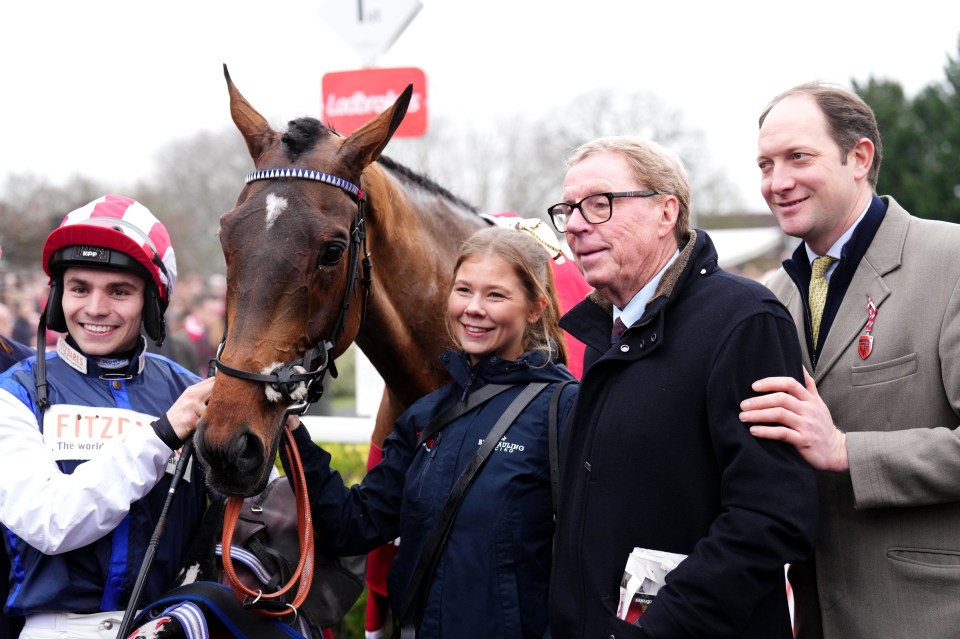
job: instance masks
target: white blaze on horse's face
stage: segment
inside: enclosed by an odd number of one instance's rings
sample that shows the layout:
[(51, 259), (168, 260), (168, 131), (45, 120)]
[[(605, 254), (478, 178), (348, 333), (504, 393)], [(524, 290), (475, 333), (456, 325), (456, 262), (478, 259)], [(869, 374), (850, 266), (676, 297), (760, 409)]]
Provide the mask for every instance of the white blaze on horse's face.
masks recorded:
[(266, 209), (267, 213), (266, 218), (266, 228), (270, 229), (273, 225), (276, 219), (287, 209), (288, 203), (286, 198), (269, 193), (266, 197)]

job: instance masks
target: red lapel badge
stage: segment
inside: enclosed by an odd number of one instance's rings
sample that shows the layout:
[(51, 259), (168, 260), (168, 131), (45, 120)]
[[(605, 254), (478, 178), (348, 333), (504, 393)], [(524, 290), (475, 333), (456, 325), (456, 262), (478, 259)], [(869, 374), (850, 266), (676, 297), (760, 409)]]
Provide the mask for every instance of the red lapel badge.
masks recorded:
[(858, 347), (858, 353), (862, 360), (866, 360), (872, 351), (873, 341), (872, 330), (877, 313), (877, 309), (872, 298), (868, 298), (867, 305), (868, 318), (864, 332), (859, 338)]

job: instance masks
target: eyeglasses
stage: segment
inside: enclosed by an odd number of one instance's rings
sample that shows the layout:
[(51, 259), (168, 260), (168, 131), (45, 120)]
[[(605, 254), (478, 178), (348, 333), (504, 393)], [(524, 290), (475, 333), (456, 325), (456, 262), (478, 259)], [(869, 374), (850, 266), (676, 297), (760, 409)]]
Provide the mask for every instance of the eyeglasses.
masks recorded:
[(660, 192), (652, 189), (647, 189), (640, 191), (611, 192), (592, 194), (575, 203), (559, 203), (549, 207), (547, 211), (556, 230), (561, 233), (565, 233), (568, 221), (575, 210), (579, 210), (585, 221), (591, 224), (600, 224), (608, 221), (612, 216), (613, 200), (616, 198), (635, 197), (645, 198), (660, 194)]

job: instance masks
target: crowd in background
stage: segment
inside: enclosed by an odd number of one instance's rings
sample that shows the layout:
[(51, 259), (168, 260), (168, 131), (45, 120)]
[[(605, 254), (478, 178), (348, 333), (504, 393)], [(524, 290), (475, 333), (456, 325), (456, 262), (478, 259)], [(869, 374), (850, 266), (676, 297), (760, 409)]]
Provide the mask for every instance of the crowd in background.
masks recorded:
[[(216, 274), (205, 277), (197, 273), (186, 273), (179, 276), (165, 317), (167, 336), (159, 350), (149, 341), (150, 349), (161, 353), (203, 377), (207, 377), (210, 360), (214, 358), (219, 343), (223, 334), (224, 306), (226, 283), (222, 275)], [(36, 348), (39, 315), (45, 305), (48, 292), (48, 278), (41, 270), (33, 272), (0, 271), (0, 334), (31, 348)], [(47, 349), (56, 349), (57, 334), (48, 331), (46, 342)]]

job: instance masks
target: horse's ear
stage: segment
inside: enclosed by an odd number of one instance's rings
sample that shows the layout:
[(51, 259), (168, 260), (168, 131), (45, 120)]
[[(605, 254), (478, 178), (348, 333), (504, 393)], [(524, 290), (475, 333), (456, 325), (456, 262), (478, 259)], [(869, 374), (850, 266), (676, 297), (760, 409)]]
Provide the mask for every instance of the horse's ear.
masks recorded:
[(413, 91), (413, 85), (409, 84), (400, 95), (392, 106), (360, 128), (347, 138), (338, 154), (343, 157), (359, 171), (378, 159), (405, 116)]
[(257, 112), (241, 94), (232, 81), (225, 63), (223, 68), (230, 98), (230, 107), (232, 119), (244, 138), (250, 154), (256, 164), (260, 156), (270, 145), (275, 138), (276, 134), (270, 126), (266, 119)]

